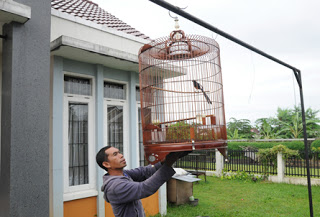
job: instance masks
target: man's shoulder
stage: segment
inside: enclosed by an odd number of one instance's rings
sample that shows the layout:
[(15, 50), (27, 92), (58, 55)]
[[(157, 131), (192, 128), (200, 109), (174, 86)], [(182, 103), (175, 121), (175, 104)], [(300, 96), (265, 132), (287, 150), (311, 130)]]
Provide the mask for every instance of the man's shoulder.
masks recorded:
[(104, 181), (105, 185), (110, 185), (116, 182), (117, 184), (120, 181), (129, 181), (127, 177), (123, 176), (116, 176), (108, 175), (106, 174), (104, 178)]
[(109, 191), (112, 190), (117, 189), (125, 184), (125, 186), (127, 182), (131, 182), (130, 181), (127, 177), (123, 176), (110, 176), (107, 181), (106, 181), (104, 185), (104, 189), (105, 191)]

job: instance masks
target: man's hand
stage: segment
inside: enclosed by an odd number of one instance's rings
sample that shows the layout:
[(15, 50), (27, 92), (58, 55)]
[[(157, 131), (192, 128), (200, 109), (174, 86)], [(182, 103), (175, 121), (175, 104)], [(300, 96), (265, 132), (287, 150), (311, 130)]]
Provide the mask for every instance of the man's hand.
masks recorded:
[(165, 159), (164, 163), (171, 167), (172, 167), (173, 164), (179, 159), (187, 155), (193, 151), (185, 151), (183, 152), (172, 152), (167, 155)]

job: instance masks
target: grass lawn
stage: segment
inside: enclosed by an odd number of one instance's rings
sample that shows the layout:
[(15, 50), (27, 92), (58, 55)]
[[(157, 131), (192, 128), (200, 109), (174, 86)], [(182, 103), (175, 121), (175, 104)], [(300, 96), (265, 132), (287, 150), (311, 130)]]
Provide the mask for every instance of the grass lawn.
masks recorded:
[[(169, 204), (167, 215), (169, 217), (174, 217), (217, 216), (232, 217), (230, 216), (243, 217), (260, 217), (258, 216), (265, 217), (265, 216), (272, 217), (288, 216), (293, 217), (304, 217), (310, 216), (309, 211), (308, 191), (307, 186), (286, 184), (279, 184), (267, 182), (256, 182), (236, 180), (222, 180), (216, 177), (207, 177), (207, 182), (201, 181), (197, 184), (194, 184), (194, 197), (199, 199), (199, 205), (194, 207), (190, 205), (183, 205), (177, 206)], [(312, 186), (313, 206), (314, 216), (320, 216), (320, 186)]]

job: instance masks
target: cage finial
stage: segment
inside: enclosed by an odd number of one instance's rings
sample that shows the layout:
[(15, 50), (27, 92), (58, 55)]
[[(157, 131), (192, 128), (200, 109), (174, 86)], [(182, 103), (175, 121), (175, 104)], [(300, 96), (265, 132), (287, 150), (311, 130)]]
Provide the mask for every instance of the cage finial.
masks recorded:
[(178, 30), (179, 30), (180, 27), (178, 22), (179, 22), (178, 16), (177, 18), (176, 16), (174, 20), (175, 22), (175, 29)]
[(177, 16), (175, 16), (175, 17), (171, 15), (170, 10), (169, 12), (169, 16), (174, 19), (175, 23), (174, 28), (175, 26), (175, 30), (179, 30), (180, 26), (179, 25), (179, 20)]

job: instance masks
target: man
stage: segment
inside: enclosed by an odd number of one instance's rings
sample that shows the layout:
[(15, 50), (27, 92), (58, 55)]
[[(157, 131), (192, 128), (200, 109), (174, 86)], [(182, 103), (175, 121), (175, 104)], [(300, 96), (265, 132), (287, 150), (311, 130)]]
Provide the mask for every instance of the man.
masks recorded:
[(105, 200), (111, 204), (115, 217), (141, 217), (145, 215), (140, 199), (145, 198), (155, 193), (159, 189), (161, 185), (168, 181), (175, 173), (172, 166), (176, 160), (186, 155), (191, 152), (174, 152), (167, 155), (165, 160), (152, 166), (151, 165), (130, 170), (124, 170), (124, 167), (127, 165), (124, 157), (116, 147), (106, 146), (97, 153), (96, 158), (97, 163), (101, 168), (106, 170), (108, 173), (103, 176), (103, 185), (101, 189), (104, 193)]

